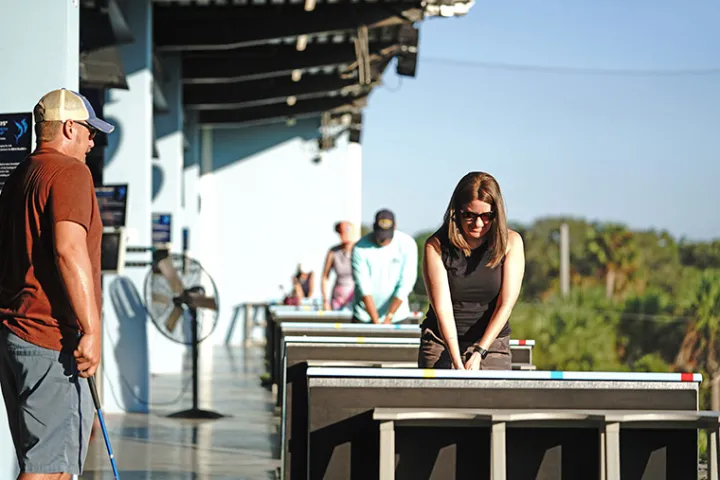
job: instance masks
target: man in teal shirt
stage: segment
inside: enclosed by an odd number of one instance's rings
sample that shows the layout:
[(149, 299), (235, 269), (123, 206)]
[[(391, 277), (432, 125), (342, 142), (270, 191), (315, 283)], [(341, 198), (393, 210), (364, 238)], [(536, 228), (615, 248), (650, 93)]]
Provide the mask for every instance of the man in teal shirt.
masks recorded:
[(400, 322), (408, 318), (410, 314), (408, 296), (415, 284), (417, 276), (417, 248), (415, 240), (409, 235), (396, 230), (395, 215), (389, 210), (383, 209), (376, 213), (373, 231), (361, 238), (353, 248), (352, 259), (352, 269), (355, 286), (353, 305), (353, 322), (392, 323)]

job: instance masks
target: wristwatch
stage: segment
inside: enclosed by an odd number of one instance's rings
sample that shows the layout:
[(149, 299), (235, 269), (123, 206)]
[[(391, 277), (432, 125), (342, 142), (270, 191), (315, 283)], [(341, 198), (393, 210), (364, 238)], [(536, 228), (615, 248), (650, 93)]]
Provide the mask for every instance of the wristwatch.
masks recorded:
[(474, 348), (474, 352), (476, 352), (480, 353), (482, 359), (484, 360), (487, 356), (489, 352), (485, 349), (482, 347), (478, 345), (477, 344)]

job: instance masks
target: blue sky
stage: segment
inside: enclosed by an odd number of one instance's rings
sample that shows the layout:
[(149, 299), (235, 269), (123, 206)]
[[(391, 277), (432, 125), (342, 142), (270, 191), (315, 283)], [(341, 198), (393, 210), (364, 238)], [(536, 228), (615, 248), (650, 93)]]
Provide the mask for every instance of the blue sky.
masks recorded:
[[(399, 79), (392, 64), (384, 76), (385, 86), (376, 89), (365, 112), (363, 140), (363, 221), (370, 224), (375, 210), (387, 207), (397, 212), (398, 228), (412, 234), (438, 225), (456, 182), (468, 171), (483, 170), (495, 175), (502, 187), (510, 219), (527, 223), (544, 216), (571, 215), (594, 220), (623, 222), (632, 228), (666, 229), (675, 235), (701, 241), (720, 237), (720, 2), (708, 0), (536, 0), (478, 1), (467, 16), (453, 19), (429, 18), (421, 26), (417, 77)], [(718, 73), (705, 75), (608, 75), (555, 73), (448, 65), (436, 59), (446, 59), (588, 69), (675, 70), (718, 68)]]

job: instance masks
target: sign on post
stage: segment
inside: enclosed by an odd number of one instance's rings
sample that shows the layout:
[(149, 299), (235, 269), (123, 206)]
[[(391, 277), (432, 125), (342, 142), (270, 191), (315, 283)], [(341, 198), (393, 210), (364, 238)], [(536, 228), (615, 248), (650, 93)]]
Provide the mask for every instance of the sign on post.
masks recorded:
[(153, 245), (167, 245), (171, 243), (171, 228), (172, 218), (171, 214), (165, 213), (152, 213), (152, 241)]
[(17, 166), (25, 157), (29, 155), (32, 147), (32, 113), (13, 113), (9, 114), (0, 114), (0, 189), (1, 191), (7, 179)]

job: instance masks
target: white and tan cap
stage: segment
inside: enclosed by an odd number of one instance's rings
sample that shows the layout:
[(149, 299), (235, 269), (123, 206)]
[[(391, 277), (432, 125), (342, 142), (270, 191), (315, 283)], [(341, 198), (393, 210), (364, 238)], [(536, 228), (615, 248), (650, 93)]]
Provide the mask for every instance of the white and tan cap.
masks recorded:
[(85, 121), (94, 128), (104, 133), (108, 134), (114, 132), (114, 126), (97, 117), (89, 101), (82, 95), (76, 92), (65, 89), (58, 89), (50, 92), (43, 96), (34, 108), (35, 123), (39, 123), (45, 121), (64, 121), (68, 120), (79, 121)]

